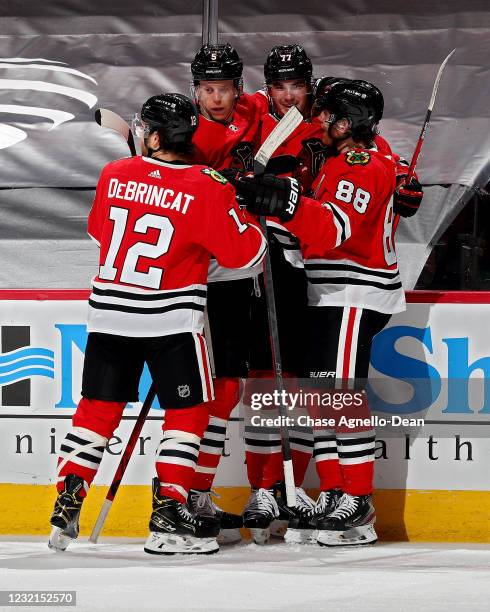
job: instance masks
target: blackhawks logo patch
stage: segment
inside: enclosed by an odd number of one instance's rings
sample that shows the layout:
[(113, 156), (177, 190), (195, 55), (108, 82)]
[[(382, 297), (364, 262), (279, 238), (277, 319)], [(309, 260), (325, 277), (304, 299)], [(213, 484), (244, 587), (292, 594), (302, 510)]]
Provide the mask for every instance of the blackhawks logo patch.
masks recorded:
[(355, 164), (365, 165), (369, 163), (370, 159), (370, 154), (364, 151), (360, 152), (361, 151), (351, 151), (346, 154), (346, 162), (350, 165), (357, 165)]
[(226, 184), (228, 182), (226, 178), (221, 175), (220, 173), (213, 169), (209, 168), (205, 168), (201, 170), (202, 173), (208, 176), (217, 182), (222, 184)]

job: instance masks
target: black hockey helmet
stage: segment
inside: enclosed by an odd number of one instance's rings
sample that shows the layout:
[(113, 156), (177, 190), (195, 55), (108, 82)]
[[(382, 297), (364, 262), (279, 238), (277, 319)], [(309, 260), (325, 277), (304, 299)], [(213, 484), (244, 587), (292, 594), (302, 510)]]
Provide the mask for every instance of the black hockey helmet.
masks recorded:
[(349, 82), (352, 80), (344, 77), (324, 76), (315, 80), (313, 84), (313, 94), (315, 98), (321, 96), (335, 84), (341, 82)]
[(181, 94), (175, 93), (165, 93), (151, 97), (143, 104), (141, 112), (141, 119), (148, 127), (150, 132), (156, 129), (162, 129), (165, 134), (165, 141), (170, 144), (190, 144), (198, 125), (198, 112), (193, 102), (187, 97)]
[(352, 83), (359, 83), (361, 87), (365, 90), (371, 92), (372, 100), (375, 105), (376, 109), (376, 122), (378, 122), (382, 119), (384, 107), (384, 100), (383, 95), (379, 88), (373, 84), (367, 81), (361, 80), (353, 80)]
[(330, 123), (346, 118), (350, 120), (350, 128), (354, 135), (358, 134), (371, 135), (375, 134), (375, 127), (378, 121), (379, 105), (379, 98), (370, 85), (363, 81), (349, 81), (335, 83), (322, 95), (317, 98), (315, 102), (316, 111), (319, 113), (326, 109), (331, 113)]
[(312, 73), (312, 64), (304, 48), (298, 44), (288, 45), (276, 46), (271, 49), (264, 65), (264, 76), (267, 84), (277, 81), (292, 79), (303, 79), (309, 84), (311, 83)]
[(236, 50), (228, 43), (224, 44), (206, 44), (200, 48), (191, 64), (191, 71), (194, 84), (196, 87), (202, 79), (211, 81), (222, 80), (233, 80), (238, 87), (241, 82), (243, 68), (243, 64)]
[(317, 98), (321, 98), (325, 92), (331, 89), (334, 84), (341, 83), (346, 83), (352, 80), (344, 77), (339, 77), (325, 76), (315, 80), (313, 84), (313, 97), (314, 101), (311, 113), (313, 117), (317, 116), (321, 112), (317, 108), (316, 102)]

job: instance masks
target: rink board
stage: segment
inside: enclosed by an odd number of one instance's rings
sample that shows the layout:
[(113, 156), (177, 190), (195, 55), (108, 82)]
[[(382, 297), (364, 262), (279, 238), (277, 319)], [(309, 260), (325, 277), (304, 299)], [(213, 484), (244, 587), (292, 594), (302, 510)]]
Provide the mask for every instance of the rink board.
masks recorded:
[[(431, 430), (422, 428), (404, 437), (379, 429), (376, 469), (378, 532), (387, 540), (488, 542), (490, 538), (490, 479), (488, 461), (490, 450), (490, 393), (485, 393), (490, 374), (490, 330), (487, 323), (490, 312), (490, 293), (438, 293), (416, 292), (410, 294), (408, 312), (394, 316), (374, 345), (371, 376), (396, 381), (402, 368), (414, 376), (427, 376), (432, 395), (419, 401), (420, 415), (432, 423)], [(7, 511), (0, 515), (0, 533), (44, 534), (52, 505), (56, 455), (78, 400), (86, 335), (85, 321), (87, 291), (0, 291), (1, 350), (0, 357), (0, 424), (2, 435), (0, 450), (0, 496)], [(155, 405), (146, 423), (108, 521), (105, 535), (143, 536), (147, 526), (150, 501), (148, 484), (153, 474), (153, 454), (160, 438), (162, 411)], [(216, 483), (226, 510), (241, 512), (248, 495), (243, 445), (237, 411), (229, 427), (228, 436)], [(109, 449), (84, 508), (82, 530), (86, 534), (93, 523), (120, 456), (141, 404), (129, 405)], [(459, 384), (455, 392), (446, 384), (448, 376), (480, 382), (476, 388)], [(311, 463), (305, 485), (314, 488), (318, 483)], [(144, 375), (139, 394), (144, 397), (150, 381)], [(401, 402), (403, 393), (394, 389)]]

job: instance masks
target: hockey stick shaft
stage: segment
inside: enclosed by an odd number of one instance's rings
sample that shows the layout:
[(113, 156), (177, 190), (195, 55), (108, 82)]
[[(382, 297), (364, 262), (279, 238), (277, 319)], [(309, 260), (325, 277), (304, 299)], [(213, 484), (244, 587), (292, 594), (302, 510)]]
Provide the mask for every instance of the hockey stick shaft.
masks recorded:
[(421, 132), (414, 151), (407, 176), (405, 181), (408, 186), (414, 174), (417, 163), (422, 147), (430, 120), (442, 74), (449, 60), (456, 50), (454, 48), (443, 61), (438, 71), (434, 84), (430, 100)]
[[(280, 394), (280, 398), (284, 397), (284, 391), (285, 389), (283, 377), (276, 304), (274, 292), (272, 267), (269, 253), (268, 251), (265, 258), (264, 271), (264, 280), (271, 348), (273, 366), (276, 385)], [(296, 496), (294, 474), (290, 446), (289, 432), (284, 423), (286, 424), (287, 408), (283, 403), (281, 399), (279, 406), (279, 413), (281, 417), (281, 424), (280, 428), (284, 475), (285, 480), (287, 505), (291, 507), (296, 506)], [(260, 221), (263, 232), (267, 237), (267, 227), (265, 218), (261, 217)]]
[[(281, 398), (284, 397), (284, 385), (277, 318), (277, 313), (270, 256), (268, 251), (265, 258), (264, 279), (271, 349), (275, 380)], [(268, 161), (279, 145), (293, 132), (303, 119), (302, 114), (293, 106), (280, 121), (261, 146), (254, 159), (254, 174), (259, 175), (263, 174)], [(280, 429), (287, 505), (291, 507), (296, 506), (296, 496), (293, 467), (291, 456), (289, 433), (286, 426), (282, 425)], [(284, 418), (287, 414), (287, 407), (280, 401), (279, 408), (279, 415)], [(261, 216), (260, 223), (265, 236), (267, 237), (267, 230), (266, 219)], [(281, 423), (286, 423), (285, 419), (281, 417)]]
[(154, 383), (152, 383), (142, 406), (140, 413), (137, 418), (127, 444), (123, 452), (119, 463), (105, 499), (103, 506), (99, 514), (89, 539), (91, 542), (96, 543), (100, 534), (114, 499), (118, 490), (143, 427), (145, 421), (156, 395), (156, 389)]

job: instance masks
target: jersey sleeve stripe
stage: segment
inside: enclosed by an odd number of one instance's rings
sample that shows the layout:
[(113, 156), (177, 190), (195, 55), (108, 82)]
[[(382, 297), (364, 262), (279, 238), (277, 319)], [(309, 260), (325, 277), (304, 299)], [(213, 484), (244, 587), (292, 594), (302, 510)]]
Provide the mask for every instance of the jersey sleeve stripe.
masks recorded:
[(351, 237), (351, 233), (350, 222), (348, 216), (344, 213), (335, 205), (331, 203), (324, 203), (323, 206), (329, 207), (333, 214), (334, 219), (334, 223), (337, 230), (337, 236), (335, 246), (337, 247), (341, 245), (344, 241)]
[(262, 261), (265, 255), (267, 248), (267, 241), (262, 232), (254, 225), (249, 225), (249, 227), (254, 229), (260, 234), (261, 238), (261, 242), (258, 249), (257, 254), (246, 264), (237, 269), (249, 268), (256, 265)]

